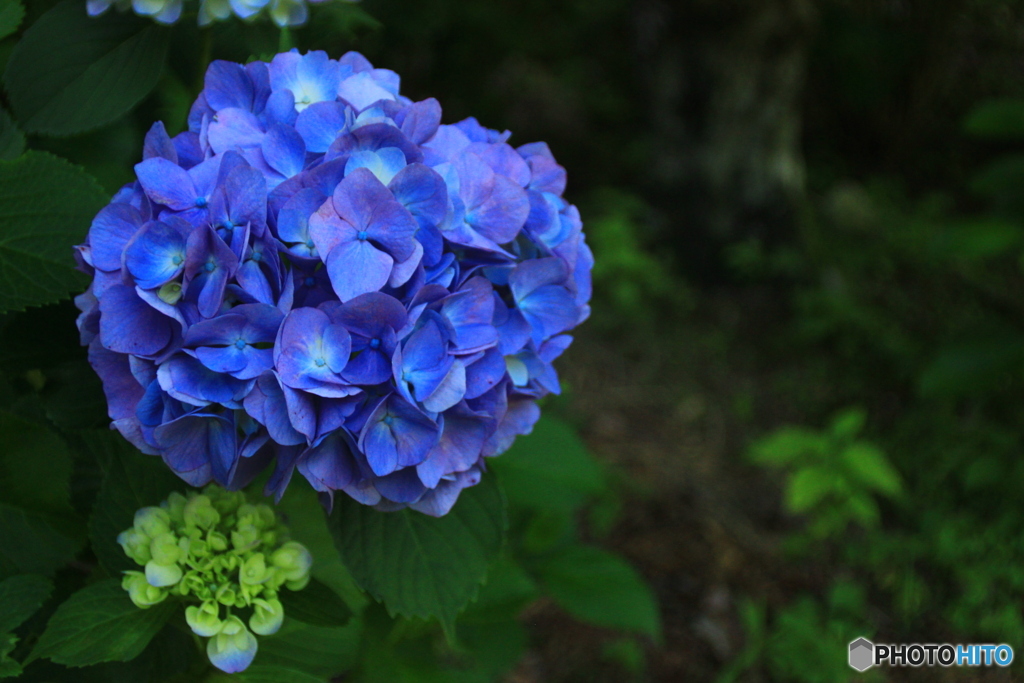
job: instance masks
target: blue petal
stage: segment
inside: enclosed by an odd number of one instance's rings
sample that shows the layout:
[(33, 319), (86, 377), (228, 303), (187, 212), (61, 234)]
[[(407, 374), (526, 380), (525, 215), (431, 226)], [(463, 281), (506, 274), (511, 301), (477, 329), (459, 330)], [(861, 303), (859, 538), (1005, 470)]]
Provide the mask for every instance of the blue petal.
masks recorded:
[(466, 367), (466, 398), (471, 399), (479, 397), (491, 389), (504, 377), (506, 370), (506, 363), (504, 357), (498, 349), (490, 348), (480, 358)]
[(295, 122), (295, 128), (304, 141), (307, 151), (320, 154), (326, 152), (334, 141), (340, 136), (347, 132), (350, 121), (349, 109), (342, 103), (330, 101), (314, 103), (300, 112)]
[(198, 197), (195, 186), (188, 172), (170, 161), (161, 157), (153, 157), (136, 165), (135, 170), (140, 183), (148, 196), (157, 203), (165, 205), (174, 210), (183, 210), (195, 208)]
[(302, 137), (290, 126), (276, 124), (271, 126), (262, 142), (262, 149), (263, 155), (268, 164), (286, 178), (293, 176), (301, 172), (304, 166), (306, 149)]
[(395, 95), (375, 79), (373, 72), (362, 72), (346, 78), (340, 85), (338, 92), (339, 96), (354, 107), (358, 112), (380, 100), (395, 100)]
[(276, 443), (284, 445), (294, 445), (305, 444), (306, 438), (294, 428), (291, 422), (285, 396), (279, 380), (272, 371), (268, 371), (259, 377), (253, 390), (245, 397), (243, 405), (248, 414), (266, 427), (271, 437)]
[(131, 238), (139, 229), (143, 222), (139, 212), (129, 204), (117, 202), (109, 204), (98, 213), (92, 223), (89, 234), (89, 244), (91, 249), (92, 261), (96, 268), (106, 271), (119, 271), (122, 265), (121, 258), (125, 246)]
[(184, 354), (177, 354), (159, 366), (157, 375), (161, 388), (174, 398), (192, 405), (203, 406), (213, 402), (231, 406), (247, 393), (253, 382), (237, 380), (225, 374), (208, 369), (196, 359)]
[(417, 224), (408, 211), (396, 201), (391, 192), (366, 168), (357, 168), (345, 177), (335, 190), (332, 197), (334, 208), (338, 216), (359, 231), (365, 231), (368, 238), (382, 244), (395, 261), (405, 261), (414, 251), (413, 245)]
[(156, 121), (147, 133), (144, 140), (143, 155), (143, 160), (153, 157), (161, 157), (176, 164), (178, 163), (178, 153), (168, 134), (162, 121)]
[(163, 222), (150, 222), (145, 225), (125, 248), (125, 265), (140, 287), (144, 289), (153, 289), (161, 286), (181, 273), (184, 269), (186, 236), (182, 231)]
[(254, 90), (253, 85), (243, 66), (234, 62), (216, 60), (211, 62), (206, 72), (204, 86), (204, 95), (209, 106), (215, 111), (231, 108), (238, 108), (249, 111), (253, 109)]
[(393, 147), (386, 147), (375, 151), (363, 150), (355, 152), (348, 158), (345, 169), (346, 176), (357, 168), (365, 168), (374, 174), (379, 181), (385, 185), (391, 182), (397, 173), (406, 166), (406, 159), (404, 154), (400, 149)]
[(367, 421), (360, 435), (359, 446), (376, 476), (384, 476), (400, 468), (419, 464), (440, 437), (437, 424), (421, 413), (413, 406), (400, 397), (392, 395), (378, 406)]
[(436, 517), (440, 517), (446, 515), (454, 505), (463, 489), (478, 484), (481, 478), (480, 467), (474, 467), (467, 471), (458, 473), (453, 481), (449, 480), (442, 480), (434, 490), (428, 492), (418, 501), (411, 503), (409, 507), (422, 513)]

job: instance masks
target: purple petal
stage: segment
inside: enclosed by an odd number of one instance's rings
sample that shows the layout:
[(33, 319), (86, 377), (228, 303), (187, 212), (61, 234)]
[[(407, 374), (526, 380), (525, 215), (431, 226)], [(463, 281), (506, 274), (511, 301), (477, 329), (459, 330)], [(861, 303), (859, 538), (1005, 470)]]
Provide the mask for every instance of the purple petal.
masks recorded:
[(316, 491), (329, 491), (341, 489), (351, 484), (358, 477), (358, 470), (348, 441), (342, 431), (336, 431), (327, 437), (317, 445), (305, 451), (298, 461), (297, 467)]
[(89, 345), (88, 356), (89, 363), (101, 378), (104, 392), (107, 399), (108, 415), (112, 420), (133, 417), (137, 406), (144, 393), (143, 388), (131, 373), (128, 356), (105, 349), (97, 338)]
[(475, 467), (465, 472), (458, 473), (454, 481), (442, 480), (435, 489), (429, 491), (418, 501), (411, 503), (409, 507), (422, 513), (436, 517), (441, 517), (448, 513), (454, 505), (463, 489), (478, 484), (482, 476), (479, 467)]
[(104, 347), (112, 351), (143, 356), (154, 356), (165, 348), (172, 339), (172, 320), (154, 309), (141, 299), (133, 288), (123, 285), (114, 285), (105, 291), (100, 301), (100, 340)]
[(216, 115), (215, 120), (209, 125), (209, 144), (216, 154), (222, 154), (230, 150), (235, 150), (250, 147), (256, 147), (260, 145), (265, 134), (263, 127), (258, 118), (250, 112), (239, 108), (229, 108), (219, 111)]
[(416, 471), (423, 484), (429, 488), (435, 488), (443, 477), (467, 470), (475, 464), (479, 458), (484, 444), (490, 434), (489, 420), (470, 411), (463, 403), (446, 412), (444, 416), (444, 424), (440, 439), (430, 452), (425, 460), (417, 466)]
[(397, 201), (413, 215), (421, 225), (437, 226), (446, 216), (448, 200), (447, 189), (444, 181), (438, 173), (423, 164), (410, 164), (401, 169), (394, 177), (388, 186)]
[(178, 164), (178, 153), (168, 134), (162, 121), (156, 121), (147, 133), (144, 140), (143, 155), (143, 160), (153, 157), (162, 157), (175, 164)]
[(331, 280), (332, 286), (339, 299), (343, 302), (350, 300), (361, 294), (378, 291), (388, 282), (394, 262), (390, 255), (377, 249), (367, 241), (358, 239), (348, 242), (340, 243), (331, 250), (326, 261), (327, 270)]
[(415, 144), (421, 145), (432, 137), (437, 130), (441, 120), (442, 111), (439, 102), (434, 98), (428, 98), (422, 101), (416, 102), (405, 108), (402, 120), (398, 122), (404, 134)]

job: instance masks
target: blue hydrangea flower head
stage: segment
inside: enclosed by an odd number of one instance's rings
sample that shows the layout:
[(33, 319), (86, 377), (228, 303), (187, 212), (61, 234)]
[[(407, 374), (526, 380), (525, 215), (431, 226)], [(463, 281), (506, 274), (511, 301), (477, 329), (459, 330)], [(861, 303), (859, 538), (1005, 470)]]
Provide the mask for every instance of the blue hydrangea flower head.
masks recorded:
[[(351, 52), (334, 61), (324, 52), (290, 52), (246, 65), (214, 61), (190, 113), (188, 130), (171, 139), (159, 122), (148, 132), (136, 175), (95, 218), (85, 244), (77, 248), (81, 264), (94, 280), (79, 300), (81, 338), (104, 385), (113, 426), (142, 451), (160, 457), (180, 477), (196, 487), (212, 482), (236, 490), (270, 467), (267, 495), (281, 496), (297, 470), (329, 504), (338, 492), (384, 510), (409, 507), (437, 517), (449, 511), (462, 489), (480, 481), (488, 457), (498, 456), (538, 420), (537, 398), (560, 390), (553, 362), (573, 340), (568, 333), (589, 314), (591, 258), (577, 210), (562, 197), (567, 177), (544, 142), (511, 147), (508, 134), (487, 129), (473, 118), (445, 125), (436, 99), (414, 102), (400, 94), (399, 76)], [(216, 652), (244, 637), (225, 631)]]

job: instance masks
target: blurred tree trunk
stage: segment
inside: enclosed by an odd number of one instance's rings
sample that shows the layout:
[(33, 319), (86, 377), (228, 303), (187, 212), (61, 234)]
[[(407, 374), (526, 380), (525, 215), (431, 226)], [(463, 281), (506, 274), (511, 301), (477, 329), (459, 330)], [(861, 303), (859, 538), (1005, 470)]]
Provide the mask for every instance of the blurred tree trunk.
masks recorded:
[(725, 242), (754, 235), (772, 243), (792, 234), (804, 192), (804, 166), (801, 151), (801, 104), (807, 54), (816, 16), (812, 0), (638, 0), (633, 16), (642, 76), (647, 90), (652, 154), (651, 178), (661, 206), (667, 208), (670, 233), (692, 273), (715, 279), (722, 274), (719, 253)]

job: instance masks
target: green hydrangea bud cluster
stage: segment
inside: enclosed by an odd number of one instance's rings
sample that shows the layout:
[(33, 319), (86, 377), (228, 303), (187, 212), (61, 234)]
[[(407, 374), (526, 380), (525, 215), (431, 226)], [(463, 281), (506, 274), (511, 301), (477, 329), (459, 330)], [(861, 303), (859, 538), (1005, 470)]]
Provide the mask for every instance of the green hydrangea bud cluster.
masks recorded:
[[(193, 602), (186, 609), (186, 620), (195, 634), (209, 638), (206, 649), (212, 664), (231, 674), (246, 668), (258, 649), (253, 633), (270, 636), (280, 628), (285, 613), (278, 594), (281, 589), (300, 590), (309, 583), (312, 558), (305, 546), (289, 539), (287, 529), (280, 524), (273, 509), (265, 504), (250, 504), (241, 492), (229, 492), (210, 484), (201, 492), (173, 493), (157, 507), (145, 507), (136, 512), (133, 527), (119, 534), (118, 541), (130, 559), (143, 567), (145, 571), (126, 571), (122, 585), (138, 608), (147, 608), (175, 595)], [(248, 627), (232, 609), (248, 615)]]

